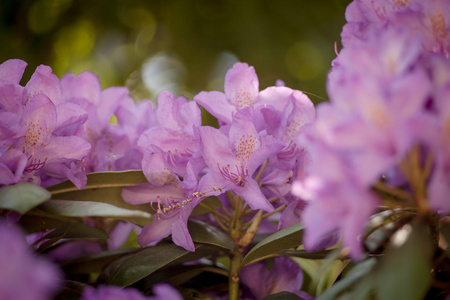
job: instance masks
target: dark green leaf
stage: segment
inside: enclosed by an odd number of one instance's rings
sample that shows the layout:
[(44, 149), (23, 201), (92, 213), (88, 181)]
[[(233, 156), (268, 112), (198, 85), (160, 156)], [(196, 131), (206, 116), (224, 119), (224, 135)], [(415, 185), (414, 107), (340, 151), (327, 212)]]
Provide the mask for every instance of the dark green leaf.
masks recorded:
[(151, 218), (151, 214), (143, 211), (135, 210), (129, 210), (105, 203), (100, 202), (84, 201), (58, 200), (50, 200), (39, 207), (42, 211), (57, 215), (69, 217), (90, 217), (94, 216), (101, 217), (110, 217), (129, 221), (140, 225), (144, 225), (148, 224)]
[(335, 260), (330, 263), (322, 264), (320, 268), (317, 273), (316, 277), (314, 278), (314, 282), (316, 286), (315, 294), (320, 294), (329, 288), (335, 283), (337, 279), (349, 263), (349, 260), (345, 261)]
[(50, 199), (51, 195), (47, 190), (37, 185), (30, 183), (26, 182), (22, 182), (17, 184), (4, 187), (0, 189), (0, 208), (9, 210), (13, 210), (22, 214), (23, 214), (42, 203)]
[(54, 300), (78, 300), (82, 297), (83, 290), (86, 286), (87, 285), (76, 281), (65, 281), (64, 287), (62, 288), (54, 298)]
[(273, 294), (263, 298), (263, 300), (303, 300), (305, 299), (293, 293), (292, 293), (284, 291), (274, 294)]
[(235, 244), (228, 234), (209, 224), (198, 220), (193, 219), (188, 222), (188, 229), (194, 242), (209, 244), (221, 247), (230, 250), (234, 249)]
[(128, 248), (124, 249), (120, 249), (91, 254), (86, 256), (81, 257), (61, 263), (62, 268), (68, 273), (73, 274), (88, 274), (94, 272), (101, 272), (105, 266), (125, 256), (141, 251), (141, 248)]
[(148, 182), (141, 170), (131, 170), (133, 171), (111, 172), (106, 172), (92, 173), (87, 175), (88, 179), (85, 189), (79, 190), (69, 181), (64, 182), (47, 188), (52, 194), (53, 199), (102, 202), (126, 209), (146, 211), (150, 213), (154, 212), (148, 204), (136, 205), (132, 205), (124, 201), (122, 197), (122, 187), (135, 185)]
[(53, 199), (67, 200), (84, 201), (89, 201), (107, 203), (119, 207), (132, 210), (138, 210), (145, 211), (149, 213), (154, 213), (154, 211), (149, 204), (133, 205), (128, 203), (123, 200), (122, 195), (122, 188), (118, 187), (108, 187), (106, 188), (89, 189), (77, 190), (53, 195)]
[(202, 293), (195, 289), (191, 288), (180, 287), (178, 288), (184, 300), (211, 300), (212, 298), (208, 296), (203, 295)]
[(60, 239), (64, 238), (77, 239), (89, 238), (104, 239), (108, 238), (108, 235), (103, 231), (97, 228), (95, 228), (83, 223), (75, 223), (71, 224), (67, 224), (62, 226), (47, 234), (43, 239), (51, 239), (56, 238)]
[[(110, 284), (122, 286), (128, 286), (144, 278), (159, 269), (177, 260), (190, 253), (192, 253), (172, 243), (163, 243), (155, 246), (148, 247), (138, 253), (130, 255), (119, 260), (108, 266), (99, 278), (99, 279), (104, 280), (106, 284)], [(196, 251), (203, 246), (196, 244)]]
[(376, 264), (376, 259), (372, 258), (359, 263), (353, 267), (343, 278), (338, 281), (326, 291), (322, 294), (317, 297), (317, 300), (332, 300), (337, 299), (339, 295), (354, 286), (361, 278), (367, 274), (372, 271), (372, 270)]
[[(132, 286), (142, 290), (148, 290), (154, 285), (163, 282), (169, 282), (174, 286), (179, 286), (184, 284), (189, 281), (191, 287), (195, 286), (206, 287), (206, 285), (217, 283), (217, 281), (225, 282), (228, 286), (228, 272), (224, 269), (209, 265), (197, 264), (190, 264), (186, 265), (180, 264), (173, 264), (173, 265), (162, 268), (156, 271), (149, 276), (135, 284)], [(203, 273), (207, 273), (202, 276), (198, 276)], [(207, 276), (206, 280), (203, 279)], [(196, 276), (197, 278), (193, 280)]]
[(52, 229), (69, 224), (78, 223), (82, 223), (82, 218), (67, 217), (59, 216), (45, 213), (38, 209), (33, 209), (22, 216), (19, 222), (24, 229), (29, 233), (42, 232), (46, 232)]
[[(425, 224), (414, 225), (406, 225), (396, 233), (397, 237), (393, 236), (393, 243), (385, 255), (380, 262), (380, 267), (377, 271), (378, 276), (377, 289), (379, 292), (379, 299), (385, 300), (406, 299), (423, 299), (429, 287), (431, 280), (431, 267), (432, 243)], [(394, 246), (397, 240), (407, 238), (402, 245)]]
[(309, 259), (324, 259), (334, 250), (325, 250), (315, 251), (295, 250), (287, 250), (289, 251), (284, 251), (279, 254), (283, 256), (297, 257)]
[(250, 264), (259, 260), (269, 255), (285, 250), (292, 248), (297, 247), (302, 244), (303, 230), (303, 226), (299, 223), (279, 231), (271, 235), (259, 243), (254, 247), (250, 251), (243, 259), (243, 266)]
[[(118, 187), (129, 186), (148, 182), (143, 173), (142, 170), (128, 170), (130, 171), (108, 172), (101, 172), (91, 173), (87, 175), (87, 184), (85, 188), (86, 190), (91, 189)], [(79, 191), (69, 180), (64, 182), (47, 188), (53, 195), (57, 195), (63, 193), (74, 191)]]
[(440, 231), (442, 235), (447, 243), (448, 244), (450, 244), (450, 222), (446, 221), (442, 221), (440, 224)]

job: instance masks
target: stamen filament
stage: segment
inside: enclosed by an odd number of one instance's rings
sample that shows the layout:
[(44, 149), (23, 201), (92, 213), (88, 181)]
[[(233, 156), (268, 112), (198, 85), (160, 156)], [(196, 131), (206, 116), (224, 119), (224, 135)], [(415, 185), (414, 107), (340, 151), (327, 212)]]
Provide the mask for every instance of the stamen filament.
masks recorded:
[(214, 215), (215, 216), (216, 216), (227, 222), (230, 222), (230, 218), (227, 217), (219, 213), (217, 210), (210, 207), (206, 204), (200, 201), (198, 205), (204, 208)]

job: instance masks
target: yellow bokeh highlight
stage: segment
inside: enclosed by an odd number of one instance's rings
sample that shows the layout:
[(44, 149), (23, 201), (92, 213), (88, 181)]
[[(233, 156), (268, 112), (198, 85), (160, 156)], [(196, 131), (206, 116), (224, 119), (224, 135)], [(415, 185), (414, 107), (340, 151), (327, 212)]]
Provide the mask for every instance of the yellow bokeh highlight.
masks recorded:
[(58, 20), (60, 14), (69, 8), (71, 4), (71, 0), (40, 0), (32, 2), (32, 3), (28, 11), (27, 19), (30, 30), (36, 33), (41, 34), (46, 32), (53, 28), (56, 24)]
[(135, 41), (134, 45), (137, 51), (141, 51), (145, 52), (146, 47), (151, 43), (155, 35), (157, 26), (157, 22), (155, 17), (153, 13), (145, 7), (139, 6), (133, 7), (126, 7), (120, 10), (119, 14), (119, 18), (122, 23), (133, 30), (135, 35)]
[(286, 66), (289, 72), (299, 80), (312, 80), (316, 78), (324, 71), (325, 67), (325, 62), (326, 60), (320, 48), (319, 48), (311, 42), (307, 41), (298, 41), (291, 46), (287, 51), (285, 58)]
[(55, 62), (55, 69), (61, 72), (66, 72), (75, 62), (79, 62), (89, 56), (93, 49), (95, 44), (95, 28), (89, 20), (81, 20), (72, 25), (64, 28), (60, 31), (54, 44)]

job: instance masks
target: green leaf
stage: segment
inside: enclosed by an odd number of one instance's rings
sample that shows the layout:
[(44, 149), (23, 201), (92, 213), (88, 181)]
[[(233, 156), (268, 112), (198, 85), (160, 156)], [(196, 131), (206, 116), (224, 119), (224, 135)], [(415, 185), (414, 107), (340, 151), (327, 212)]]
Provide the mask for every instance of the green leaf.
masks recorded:
[[(164, 243), (146, 248), (138, 253), (127, 256), (113, 263), (106, 268), (99, 278), (101, 280), (108, 284), (116, 285), (126, 287), (144, 278), (159, 269), (191, 253), (191, 252), (172, 243)], [(203, 245), (196, 244), (196, 251)]]
[(100, 202), (84, 201), (58, 200), (50, 200), (39, 207), (42, 211), (62, 216), (75, 217), (108, 217), (125, 220), (132, 222), (139, 225), (147, 225), (152, 216), (147, 212), (136, 210), (129, 210), (105, 203)]
[(234, 249), (235, 245), (233, 241), (229, 236), (229, 235), (215, 227), (205, 222), (198, 220), (193, 219), (188, 222), (188, 229), (194, 242), (202, 243), (207, 244), (213, 245), (230, 250)]
[[(87, 186), (83, 189), (96, 189), (103, 188), (118, 187), (129, 186), (148, 182), (143, 173), (142, 170), (128, 170), (130, 171), (108, 172), (101, 172), (91, 173), (87, 175)], [(79, 191), (71, 181), (66, 181), (47, 188), (53, 195), (74, 191)]]
[(106, 172), (92, 173), (87, 175), (88, 179), (85, 189), (79, 190), (69, 181), (64, 182), (47, 188), (52, 194), (53, 199), (69, 200), (102, 202), (126, 209), (145, 211), (152, 214), (154, 212), (149, 204), (132, 205), (124, 201), (122, 197), (122, 187), (135, 185), (148, 182), (141, 170), (131, 170), (133, 171), (111, 172)]
[(128, 248), (124, 249), (119, 249), (108, 251), (104, 251), (77, 258), (72, 260), (65, 261), (61, 263), (61, 267), (68, 273), (73, 274), (87, 274), (95, 272), (100, 272), (109, 264), (125, 256), (141, 251), (141, 248)]
[[(432, 243), (429, 235), (427, 226), (424, 224), (418, 224), (414, 226), (407, 225), (400, 229), (393, 238), (393, 243), (385, 255), (380, 262), (380, 267), (377, 271), (378, 276), (377, 287), (379, 299), (384, 300), (407, 299), (416, 300), (423, 299), (431, 283), (431, 269)], [(399, 246), (395, 246), (395, 242), (405, 238), (407, 240)]]
[(243, 266), (253, 263), (262, 259), (267, 256), (284, 250), (292, 248), (297, 247), (302, 244), (303, 230), (303, 224), (298, 223), (289, 227), (279, 231), (271, 235), (253, 247), (249, 252), (244, 258), (242, 262)]
[(43, 237), (43, 239), (51, 239), (56, 238), (63, 239), (61, 238), (79, 239), (88, 238), (105, 239), (109, 236), (103, 231), (97, 228), (92, 227), (86, 224), (80, 223), (74, 223), (72, 224), (67, 224), (57, 228)]
[(305, 299), (293, 293), (292, 293), (284, 291), (274, 294), (273, 294), (263, 298), (263, 300), (303, 300)]
[(443, 220), (440, 224), (440, 231), (443, 237), (447, 243), (448, 244), (450, 244), (450, 222), (446, 221)]
[(24, 215), (23, 215), (19, 221), (20, 225), (25, 229), (27, 233), (46, 232), (53, 229), (69, 224), (79, 223), (83, 223), (83, 220), (81, 218), (73, 217), (69, 217), (59, 216), (51, 214), (46, 213), (36, 208), (29, 211)]
[(59, 290), (57, 295), (52, 299), (56, 300), (77, 300), (81, 299), (83, 292), (84, 289), (87, 285), (83, 283), (75, 281), (71, 281), (67, 280), (61, 282), (65, 285)]
[(149, 290), (156, 284), (164, 282), (168, 282), (173, 286), (180, 286), (189, 282), (188, 286), (205, 286), (203, 287), (224, 283), (228, 283), (228, 272), (227, 270), (206, 264), (196, 263), (198, 264), (189, 264), (185, 265), (181, 264), (175, 264), (159, 269), (144, 279), (133, 285), (141, 290)]
[(53, 246), (59, 241), (64, 238), (69, 239), (91, 238), (98, 239), (104, 239), (108, 238), (108, 235), (100, 229), (92, 227), (83, 223), (73, 223), (71, 224), (66, 224), (54, 230), (35, 242), (36, 246), (40, 242), (45, 240), (45, 242), (40, 245), (38, 249), (39, 252), (48, 251), (49, 247)]
[(339, 295), (354, 286), (362, 277), (371, 272), (376, 264), (376, 259), (372, 258), (359, 263), (353, 267), (342, 279), (338, 281), (322, 294), (317, 297), (317, 300), (332, 300), (337, 299)]
[(323, 250), (315, 251), (295, 250), (287, 250), (289, 251), (284, 251), (279, 255), (285, 256), (296, 257), (310, 259), (323, 259), (327, 258), (328, 255), (334, 251), (332, 250)]
[(23, 214), (42, 203), (50, 199), (51, 195), (47, 190), (37, 185), (30, 183), (26, 182), (23, 182), (13, 185), (6, 186), (0, 189), (0, 208), (9, 210), (13, 210), (22, 214)]
[(326, 269), (322, 271), (323, 270), (318, 270), (321, 271), (320, 275), (315, 277), (316, 282), (317, 280), (316, 289), (316, 294), (320, 294), (322, 293), (335, 283), (336, 280), (345, 268), (348, 265), (349, 261), (343, 262), (338, 260), (334, 260), (331, 264), (327, 265)]
[(155, 212), (149, 204), (133, 205), (128, 203), (123, 200), (122, 195), (122, 188), (118, 187), (107, 187), (109, 188), (87, 189), (79, 190), (58, 194), (53, 196), (53, 199), (63, 200), (84, 201), (100, 202), (109, 204), (126, 209), (132, 210), (136, 210), (145, 211), (152, 214)]

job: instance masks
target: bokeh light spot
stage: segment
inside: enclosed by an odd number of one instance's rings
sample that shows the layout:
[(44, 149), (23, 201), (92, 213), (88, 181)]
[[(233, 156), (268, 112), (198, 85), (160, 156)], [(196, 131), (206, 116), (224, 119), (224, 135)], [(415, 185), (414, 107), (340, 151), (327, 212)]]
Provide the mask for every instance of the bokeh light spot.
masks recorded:
[(59, 33), (56, 41), (54, 45), (54, 50), (57, 62), (55, 68), (63, 72), (69, 68), (69, 66), (87, 57), (93, 50), (95, 42), (95, 33), (94, 28), (91, 22), (87, 20), (81, 20), (71, 26), (62, 29)]
[(142, 78), (147, 89), (151, 92), (153, 96), (157, 96), (162, 90), (167, 90), (176, 95), (180, 93), (186, 76), (186, 69), (182, 63), (175, 55), (164, 52), (160, 52), (150, 58), (144, 62), (141, 73)]
[(294, 76), (299, 80), (312, 80), (319, 76), (323, 72), (325, 68), (325, 58), (321, 51), (317, 46), (312, 43), (308, 41), (298, 41), (291, 46), (288, 50), (286, 54), (285, 59), (286, 66), (290, 73)]
[(58, 20), (59, 15), (70, 7), (71, 0), (39, 0), (32, 3), (30, 8), (28, 12), (28, 25), (31, 31), (39, 34), (47, 32), (55, 26)]

